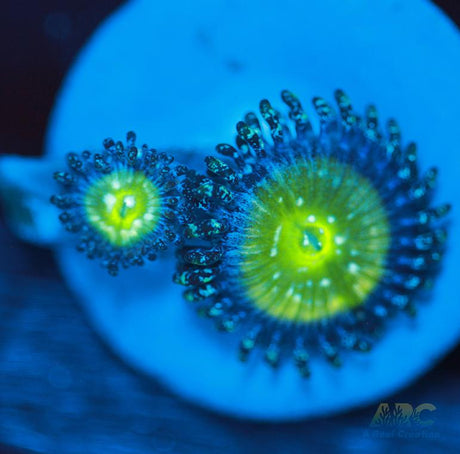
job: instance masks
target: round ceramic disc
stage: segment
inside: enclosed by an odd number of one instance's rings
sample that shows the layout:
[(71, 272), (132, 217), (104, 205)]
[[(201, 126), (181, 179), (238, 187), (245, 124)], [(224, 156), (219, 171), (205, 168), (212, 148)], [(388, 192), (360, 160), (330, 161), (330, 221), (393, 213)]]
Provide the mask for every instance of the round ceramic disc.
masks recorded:
[(181, 296), (182, 289), (173, 284), (174, 260), (170, 257), (141, 268), (124, 271), (115, 279), (75, 250), (72, 239), (57, 246), (57, 256), (65, 278), (85, 308), (96, 330), (121, 357), (138, 369), (158, 379), (180, 395), (199, 404), (228, 414), (257, 419), (291, 419), (335, 412), (382, 398), (418, 377), (458, 341), (460, 333), (460, 307), (457, 288), (460, 254), (458, 207), (454, 204), (459, 193), (460, 93), (460, 36), (451, 22), (428, 1), (373, 1), (275, 1), (209, 0), (161, 2), (132, 1), (108, 18), (84, 47), (66, 79), (53, 112), (47, 136), (47, 157), (60, 169), (65, 152), (98, 148), (105, 136), (123, 140), (127, 131), (136, 130), (140, 141), (155, 147), (186, 147), (197, 155), (213, 154), (216, 143), (233, 141), (236, 123), (264, 97), (281, 109), (280, 91), (286, 88), (297, 94), (311, 114), (310, 101), (314, 95), (332, 99), (334, 89), (341, 88), (348, 93), (357, 112), (363, 112), (367, 103), (375, 103), (383, 121), (391, 116), (398, 118), (405, 141), (414, 140), (419, 144), (419, 161), (423, 170), (434, 164), (440, 171), (436, 202), (454, 202), (447, 252), (441, 272), (428, 301), (420, 302), (416, 319), (401, 315), (389, 321), (386, 335), (369, 354), (349, 353), (338, 370), (319, 358), (313, 362), (311, 379), (302, 379), (289, 361), (274, 372), (257, 357), (242, 365), (237, 356), (238, 335), (220, 334), (209, 321), (200, 318)]

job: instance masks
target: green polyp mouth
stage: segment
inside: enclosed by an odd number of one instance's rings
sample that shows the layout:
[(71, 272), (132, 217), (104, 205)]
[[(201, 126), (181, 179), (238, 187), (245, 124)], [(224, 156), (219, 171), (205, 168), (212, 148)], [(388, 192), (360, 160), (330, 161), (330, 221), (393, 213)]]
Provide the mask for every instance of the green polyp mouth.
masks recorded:
[(123, 247), (133, 245), (155, 230), (161, 216), (161, 197), (160, 192), (156, 185), (141, 172), (128, 169), (118, 169), (92, 182), (84, 196), (84, 207), (89, 224), (102, 235), (102, 237), (115, 247)]
[(327, 259), (331, 252), (331, 227), (318, 221), (315, 215), (306, 215), (300, 209), (299, 212), (294, 212), (290, 215), (286, 214), (278, 227), (273, 240), (273, 246), (271, 252), (271, 258), (280, 255), (279, 261), (284, 263), (283, 267), (290, 268), (294, 271), (305, 268), (314, 268)]
[(316, 228), (306, 227), (302, 229), (301, 228), (302, 232), (300, 246), (306, 252), (304, 253), (314, 257), (319, 256), (324, 249), (324, 241), (323, 237), (325, 232), (323, 228)]
[(241, 250), (240, 274), (246, 296), (254, 306), (272, 316), (282, 320), (309, 322), (333, 316), (364, 303), (384, 273), (386, 258), (390, 242), (390, 228), (385, 208), (379, 194), (370, 181), (350, 166), (330, 158), (321, 157), (307, 161), (302, 160), (274, 171), (270, 179), (265, 179), (254, 192), (251, 205), (248, 210), (248, 220), (244, 228)]

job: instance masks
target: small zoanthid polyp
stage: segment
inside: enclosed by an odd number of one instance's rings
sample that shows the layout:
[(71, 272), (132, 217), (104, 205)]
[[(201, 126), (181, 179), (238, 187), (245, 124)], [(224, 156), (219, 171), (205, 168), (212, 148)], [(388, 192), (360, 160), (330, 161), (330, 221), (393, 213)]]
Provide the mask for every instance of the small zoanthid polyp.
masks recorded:
[(96, 153), (87, 152), (66, 154), (68, 170), (54, 173), (55, 179), (63, 189), (60, 194), (52, 196), (51, 202), (62, 211), (59, 216), (67, 231), (77, 233), (79, 237), (77, 248), (92, 259), (99, 258), (110, 274), (116, 275), (120, 268), (142, 265), (145, 260), (155, 260), (158, 252), (166, 249), (169, 242), (179, 241), (177, 225), (177, 207), (180, 202), (179, 191), (180, 179), (187, 169), (183, 166), (173, 164), (174, 158), (167, 153), (160, 153), (146, 145), (138, 148), (135, 143), (136, 135), (132, 132), (128, 132), (126, 143), (108, 138), (103, 143), (103, 151)]
[(369, 351), (385, 332), (387, 320), (402, 311), (415, 317), (418, 296), (428, 291), (440, 266), (446, 239), (446, 227), (442, 219), (449, 211), (449, 204), (433, 206), (431, 200), (437, 174), (435, 167), (419, 175), (414, 142), (402, 146), (400, 130), (395, 120), (389, 120), (384, 133), (380, 128), (376, 107), (369, 106), (362, 118), (353, 111), (350, 100), (342, 90), (335, 91), (338, 113), (322, 98), (313, 98), (313, 104), (320, 121), (320, 131), (316, 134), (296, 95), (284, 90), (281, 96), (288, 109), (288, 115), (280, 113), (266, 99), (260, 102), (261, 123), (255, 113), (249, 113), (237, 126), (236, 146), (220, 143), (216, 148), (222, 159), (212, 156), (206, 157), (207, 177), (191, 171), (183, 184), (189, 221), (185, 229), (185, 242), (180, 253), (175, 281), (186, 286), (185, 299), (195, 303), (200, 313), (216, 320), (218, 327), (225, 331), (241, 330), (240, 359), (244, 361), (255, 347), (262, 348), (265, 361), (276, 368), (285, 356), (292, 356), (302, 376), (310, 376), (310, 356), (320, 355), (339, 368), (342, 350)]

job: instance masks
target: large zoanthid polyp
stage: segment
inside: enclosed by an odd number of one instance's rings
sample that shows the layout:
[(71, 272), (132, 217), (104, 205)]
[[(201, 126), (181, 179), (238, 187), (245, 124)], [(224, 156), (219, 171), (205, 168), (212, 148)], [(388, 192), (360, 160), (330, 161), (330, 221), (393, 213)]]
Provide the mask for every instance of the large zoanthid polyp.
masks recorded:
[(380, 127), (376, 108), (370, 105), (362, 117), (353, 111), (349, 98), (341, 89), (335, 91), (338, 112), (322, 98), (313, 98), (313, 104), (320, 121), (320, 129), (316, 134), (298, 98), (287, 90), (281, 93), (287, 108), (286, 114), (279, 113), (266, 99), (260, 102), (261, 123), (255, 113), (249, 113), (237, 126), (236, 145), (219, 144), (216, 149), (224, 158), (206, 157), (207, 177), (193, 172), (187, 179), (185, 194), (191, 219), (185, 231), (186, 240), (179, 262), (175, 281), (188, 287), (185, 298), (196, 303), (199, 311), (216, 320), (220, 329), (232, 331), (241, 324), (240, 358), (244, 361), (255, 347), (262, 347), (266, 361), (275, 368), (285, 355), (293, 357), (303, 377), (310, 374), (309, 357), (322, 354), (335, 366), (341, 366), (341, 350), (369, 351), (388, 328), (387, 320), (402, 311), (412, 316), (416, 313), (417, 297), (431, 286), (441, 261), (446, 239), (446, 228), (442, 220), (451, 208), (448, 204), (433, 206), (431, 202), (437, 171), (433, 167), (421, 175), (418, 168), (415, 143), (402, 144), (400, 130), (395, 120), (389, 120), (385, 128)]

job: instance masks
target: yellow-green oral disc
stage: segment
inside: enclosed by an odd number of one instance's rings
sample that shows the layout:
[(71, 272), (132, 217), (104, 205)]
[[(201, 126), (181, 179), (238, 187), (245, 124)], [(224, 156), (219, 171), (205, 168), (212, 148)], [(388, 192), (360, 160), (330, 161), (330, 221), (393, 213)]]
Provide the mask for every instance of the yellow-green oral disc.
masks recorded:
[(250, 302), (265, 313), (282, 320), (308, 322), (330, 317), (362, 304), (378, 283), (384, 272), (386, 257), (390, 242), (390, 228), (384, 205), (372, 183), (349, 166), (330, 158), (322, 157), (279, 168), (257, 187), (250, 202), (248, 221), (244, 230), (240, 266), (243, 288)]
[(153, 182), (148, 179), (143, 172), (135, 171), (131, 169), (118, 169), (98, 179), (91, 184), (84, 196), (84, 208), (89, 222), (108, 242), (117, 247), (129, 246), (139, 241), (154, 230), (160, 218), (161, 206), (160, 192)]

